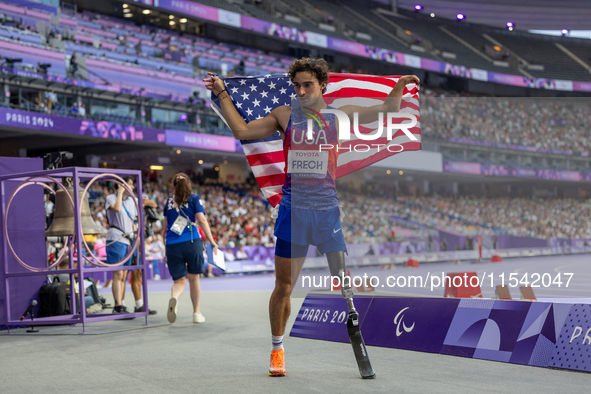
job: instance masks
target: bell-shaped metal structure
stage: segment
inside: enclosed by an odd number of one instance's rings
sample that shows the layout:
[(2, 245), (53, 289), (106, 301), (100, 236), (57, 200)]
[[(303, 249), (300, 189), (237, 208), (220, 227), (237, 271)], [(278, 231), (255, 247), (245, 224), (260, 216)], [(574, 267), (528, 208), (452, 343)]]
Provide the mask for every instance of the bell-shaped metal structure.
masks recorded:
[[(61, 188), (56, 192), (55, 199), (55, 204), (53, 221), (50, 226), (46, 231), (46, 237), (55, 236), (70, 236), (74, 234), (75, 223), (74, 218), (74, 213), (72, 205), (68, 197)], [(92, 234), (98, 234), (103, 231), (94, 221), (91, 215), (87, 193), (84, 199), (81, 203), (81, 225), (83, 234), (87, 235)], [(74, 199), (74, 192), (71, 178), (66, 178), (64, 184), (73, 201)], [(79, 189), (79, 202), (84, 190)]]

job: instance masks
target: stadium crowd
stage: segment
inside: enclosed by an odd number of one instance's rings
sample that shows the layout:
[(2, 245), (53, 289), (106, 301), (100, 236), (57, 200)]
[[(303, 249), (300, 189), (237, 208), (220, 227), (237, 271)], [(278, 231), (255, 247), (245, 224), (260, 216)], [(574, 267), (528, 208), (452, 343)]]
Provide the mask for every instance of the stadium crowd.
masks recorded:
[(383, 242), (384, 237), (388, 238), (388, 230), (383, 230), (388, 215), (416, 222), (432, 228), (466, 234), (478, 233), (491, 235), (495, 233), (542, 238), (591, 238), (591, 209), (589, 205), (573, 199), (541, 199), (496, 197), (492, 198), (465, 196), (443, 196), (435, 194), (427, 196), (403, 196), (394, 194), (377, 196), (375, 191), (343, 191), (339, 193), (341, 203), (347, 215), (344, 222), (356, 229), (355, 238), (361, 233), (366, 237), (365, 233), (377, 235), (376, 242)]
[(588, 115), (590, 109), (588, 104), (584, 105), (579, 101), (568, 99), (533, 99), (529, 98), (511, 99), (488, 97), (471, 97), (450, 92), (426, 89), (421, 104), (422, 135), (431, 138), (462, 138), (500, 144), (517, 145), (545, 149), (579, 152), (591, 152), (591, 119)]
[(466, 232), (470, 230), (479, 230), (484, 233), (490, 233), (493, 228), (512, 235), (542, 238), (591, 238), (591, 223), (590, 218), (591, 210), (576, 200), (568, 199), (552, 199), (548, 200), (519, 198), (485, 198), (432, 196), (422, 197), (402, 198), (398, 201), (406, 206), (400, 211), (413, 220), (431, 226), (452, 229), (457, 232)]
[[(220, 246), (229, 247), (235, 247), (247, 245), (274, 246), (273, 227), (271, 219), (271, 207), (259, 197), (258, 188), (245, 184), (236, 189), (216, 184), (195, 184), (193, 192), (198, 194), (203, 202), (207, 217), (210, 223), (212, 234)], [(108, 184), (100, 185), (95, 183), (90, 194), (91, 210), (95, 222), (100, 225), (104, 236), (108, 228), (105, 206), (106, 196), (115, 192), (114, 185)], [(172, 194), (172, 188), (157, 181), (149, 181), (144, 184), (143, 194), (156, 202), (158, 207), (158, 214), (161, 219), (165, 202)], [(154, 222), (154, 233), (159, 234), (162, 229), (162, 220)]]

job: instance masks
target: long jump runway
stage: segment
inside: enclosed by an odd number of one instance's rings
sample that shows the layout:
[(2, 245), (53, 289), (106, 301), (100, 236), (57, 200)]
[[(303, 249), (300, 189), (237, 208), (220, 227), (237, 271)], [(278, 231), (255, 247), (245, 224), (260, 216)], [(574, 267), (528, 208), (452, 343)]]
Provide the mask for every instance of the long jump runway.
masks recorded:
[[(202, 324), (193, 324), (188, 292), (181, 296), (176, 324), (168, 325), (165, 314), (171, 281), (150, 282), (150, 308), (158, 310), (158, 314), (149, 318), (150, 327), (143, 327), (144, 318), (87, 324), (87, 330), (100, 335), (78, 335), (82, 330), (80, 326), (61, 328), (59, 332), (72, 335), (46, 335), (56, 329), (41, 326), (41, 334), (26, 334), (17, 329), (18, 335), (0, 335), (0, 393), (102, 392), (107, 393), (306, 393), (320, 392), (341, 393), (376, 392), (423, 393), (587, 393), (591, 384), (591, 374), (579, 373), (434, 354), (375, 347), (367, 347), (377, 378), (373, 380), (360, 379), (350, 344), (285, 337), (287, 376), (283, 378), (270, 378), (267, 374), (270, 350), (270, 331), (268, 319), (268, 300), (274, 279), (272, 275), (254, 275), (250, 276), (203, 279), (202, 312), (208, 320)], [(504, 271), (570, 272), (575, 274), (570, 284), (576, 292), (559, 292), (553, 289), (536, 292), (537, 297), (588, 297), (590, 281), (588, 256), (563, 256), (563, 257), (509, 260), (499, 264), (433, 264), (414, 269), (406, 268), (382, 270), (378, 267), (370, 270), (352, 269), (352, 275), (374, 272), (378, 275), (418, 275), (429, 272)], [(379, 293), (442, 296), (443, 288), (435, 295), (424, 289), (379, 289)], [(295, 296), (292, 300), (292, 314), (288, 323), (288, 331), (304, 298)], [(126, 303), (132, 306), (133, 300), (128, 288)], [(103, 294), (110, 299), (110, 289), (102, 289)]]

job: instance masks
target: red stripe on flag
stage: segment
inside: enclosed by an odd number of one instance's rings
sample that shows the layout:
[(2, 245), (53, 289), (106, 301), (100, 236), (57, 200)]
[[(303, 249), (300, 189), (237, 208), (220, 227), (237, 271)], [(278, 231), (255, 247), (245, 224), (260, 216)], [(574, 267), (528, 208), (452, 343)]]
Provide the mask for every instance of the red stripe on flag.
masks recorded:
[(279, 193), (268, 197), (267, 201), (274, 207), (278, 205), (280, 202), (282, 197), (282, 193)]
[(256, 154), (247, 156), (248, 161), (251, 167), (259, 165), (265, 165), (279, 163), (283, 163), (285, 159), (284, 153), (282, 150), (277, 152), (272, 152), (260, 154)]
[(260, 176), (256, 178), (257, 182), (261, 188), (273, 186), (281, 186), (284, 184), (286, 175), (285, 173), (280, 173), (282, 174), (277, 174), (264, 176)]

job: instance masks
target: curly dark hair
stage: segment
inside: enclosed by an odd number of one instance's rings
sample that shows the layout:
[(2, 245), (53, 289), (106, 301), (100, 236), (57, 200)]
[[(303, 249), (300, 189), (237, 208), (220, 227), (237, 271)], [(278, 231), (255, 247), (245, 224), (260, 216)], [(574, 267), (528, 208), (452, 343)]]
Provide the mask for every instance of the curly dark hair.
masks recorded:
[[(192, 192), (191, 182), (189, 178), (185, 173), (180, 172), (175, 174), (173, 178), (174, 194), (175, 192), (174, 199), (178, 206), (180, 206), (187, 202)], [(177, 180), (178, 176), (181, 178)]]
[[(329, 67), (326, 61), (323, 59), (307, 57), (308, 58), (295, 59), (292, 63), (289, 68), (288, 74), (292, 83), (297, 72), (309, 72), (318, 79), (320, 85), (324, 83), (328, 84), (329, 78), (328, 74), (329, 72)], [(321, 93), (326, 93), (326, 85)]]

